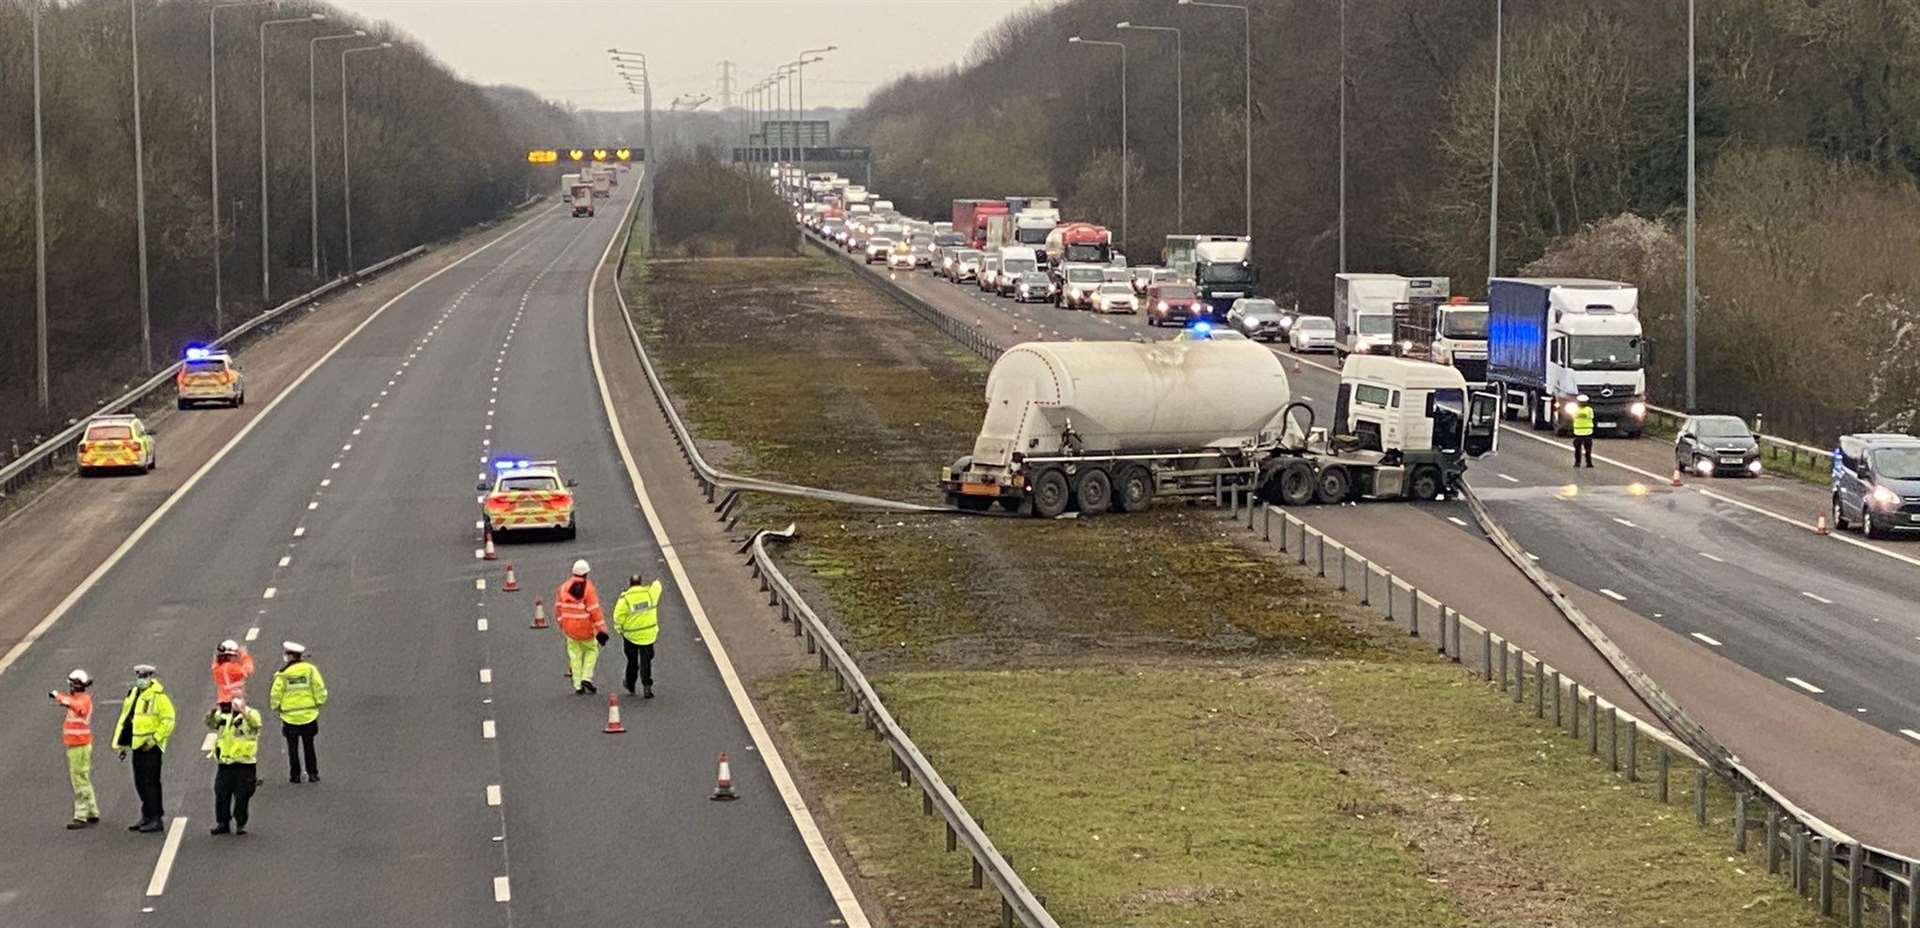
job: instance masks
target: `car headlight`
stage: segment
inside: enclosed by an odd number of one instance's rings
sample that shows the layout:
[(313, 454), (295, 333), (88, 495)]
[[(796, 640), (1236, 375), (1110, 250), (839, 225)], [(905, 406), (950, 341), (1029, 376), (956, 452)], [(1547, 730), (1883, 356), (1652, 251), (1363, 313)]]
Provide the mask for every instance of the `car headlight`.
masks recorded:
[(1763, 463), (1757, 458), (1747, 463), (1747, 468), (1749, 472), (1755, 475), (1761, 474), (1763, 470)]
[(1899, 495), (1885, 487), (1875, 487), (1868, 495), (1869, 501), (1877, 508), (1887, 510), (1896, 509), (1900, 501)]
[(1630, 414), (1636, 418), (1643, 418), (1647, 412), (1647, 404), (1642, 401), (1635, 401), (1630, 405), (1629, 410)]
[(1165, 301), (1159, 302), (1157, 307), (1159, 311), (1164, 312), (1170, 311), (1170, 305)]
[(1713, 462), (1709, 459), (1702, 459), (1696, 463), (1696, 470), (1703, 476), (1709, 476), (1713, 473), (1714, 466)]

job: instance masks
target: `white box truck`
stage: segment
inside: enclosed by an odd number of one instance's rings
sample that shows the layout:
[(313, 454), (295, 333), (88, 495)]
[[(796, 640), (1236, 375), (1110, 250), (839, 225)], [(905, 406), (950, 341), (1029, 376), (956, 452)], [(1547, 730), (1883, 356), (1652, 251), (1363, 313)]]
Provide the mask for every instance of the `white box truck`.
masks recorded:
[(1408, 302), (1409, 278), (1395, 274), (1367, 273), (1336, 274), (1334, 282), (1333, 316), (1337, 356), (1343, 360), (1350, 354), (1392, 354), (1395, 332), (1395, 304)]

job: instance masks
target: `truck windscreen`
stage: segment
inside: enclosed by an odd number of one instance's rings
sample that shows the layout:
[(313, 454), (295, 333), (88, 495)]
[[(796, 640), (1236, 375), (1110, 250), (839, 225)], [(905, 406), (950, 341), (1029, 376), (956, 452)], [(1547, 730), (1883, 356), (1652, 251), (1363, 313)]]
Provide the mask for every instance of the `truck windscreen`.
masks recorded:
[(1391, 335), (1393, 330), (1393, 317), (1385, 314), (1361, 314), (1354, 317), (1354, 331), (1362, 335)]
[(1022, 273), (1037, 271), (1036, 262), (1029, 259), (1007, 259), (1002, 262), (1002, 275), (1016, 275)]
[(1488, 314), (1486, 310), (1454, 310), (1444, 312), (1441, 327), (1443, 337), (1451, 339), (1482, 340), (1488, 338)]
[(1051, 230), (1050, 228), (1029, 227), (1016, 229), (1015, 237), (1018, 242), (1028, 245), (1044, 245)]
[(1586, 336), (1570, 336), (1568, 340), (1569, 366), (1575, 369), (1588, 370), (1639, 370), (1642, 366), (1642, 345), (1640, 336), (1612, 335), (1590, 335)]
[(1197, 265), (1198, 282), (1202, 284), (1244, 284), (1252, 282), (1254, 276), (1251, 267), (1235, 264)]
[(1064, 262), (1104, 263), (1110, 259), (1107, 253), (1107, 246), (1102, 244), (1068, 244), (1064, 250)]

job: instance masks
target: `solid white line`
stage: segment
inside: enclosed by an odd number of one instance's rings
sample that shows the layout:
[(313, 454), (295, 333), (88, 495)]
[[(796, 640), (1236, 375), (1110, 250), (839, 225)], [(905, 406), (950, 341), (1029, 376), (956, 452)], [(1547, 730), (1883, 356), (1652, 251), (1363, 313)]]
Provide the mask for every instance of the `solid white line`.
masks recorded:
[[(820, 874), (841, 913), (845, 928), (871, 928), (869, 921), (745, 689), (707, 615), (650, 498), (614, 406), (601, 361), (594, 322), (595, 288), (619, 235), (609, 242), (589, 282), (586, 309), (590, 358), (604, 413), (639, 504), (702, 638), (721, 675), (729, 695)], [(635, 342), (638, 338), (630, 318), (623, 320)], [(623, 221), (628, 221), (636, 198), (631, 201)]]
[(496, 738), (496, 726), (495, 721), (491, 719), (483, 720), (482, 729), (482, 734), (484, 739), (492, 740)]
[(1602, 588), (1597, 591), (1617, 601), (1625, 601), (1626, 597), (1618, 593), (1606, 588)]
[(501, 786), (497, 784), (493, 784), (486, 787), (486, 804), (491, 807), (496, 807), (500, 806), (502, 801), (501, 792)]
[(490, 684), (492, 681), (492, 672), (490, 668), (480, 668), (479, 673), (479, 679), (482, 684)]
[(1812, 694), (1821, 694), (1825, 692), (1823, 689), (1797, 677), (1789, 676), (1784, 679), (1796, 686)]
[(1726, 563), (1723, 559), (1713, 554), (1706, 552), (1699, 552), (1699, 555), (1702, 557), (1718, 563)]
[(1621, 525), (1631, 528), (1637, 528), (1637, 526), (1632, 522), (1628, 520), (1616, 517), (1614, 516), (1612, 520)]
[(508, 876), (498, 876), (493, 878), (493, 892), (496, 903), (508, 903), (511, 898)]
[(1920, 740), (1920, 731), (1908, 728), (1900, 729), (1900, 733), (1919, 742)]
[(171, 821), (168, 833), (146, 890), (146, 896), (153, 897), (163, 895), (184, 834), (184, 827), (188, 819), (184, 817), (175, 817)]
[(1697, 632), (1693, 632), (1690, 636), (1714, 647), (1718, 647), (1722, 646), (1722, 642), (1710, 636)]
[(1458, 526), (1463, 527), (1467, 527), (1467, 523), (1457, 517), (1452, 516), (1448, 516), (1447, 519)]
[(1824, 597), (1807, 591), (1802, 591), (1801, 595), (1820, 603), (1825, 604), (1833, 604), (1833, 600)]

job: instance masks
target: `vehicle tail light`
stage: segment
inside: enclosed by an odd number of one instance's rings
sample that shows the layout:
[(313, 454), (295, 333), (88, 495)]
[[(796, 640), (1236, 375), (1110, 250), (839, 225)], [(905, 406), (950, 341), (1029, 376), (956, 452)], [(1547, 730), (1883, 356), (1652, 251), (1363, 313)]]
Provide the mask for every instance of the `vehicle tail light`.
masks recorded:
[(232, 384), (235, 380), (235, 375), (231, 369), (222, 372), (220, 376), (222, 384)]
[(188, 376), (187, 370), (183, 367), (176, 373), (176, 384), (183, 386), (186, 384)]
[(562, 509), (571, 506), (573, 501), (572, 496), (568, 494), (560, 494), (548, 498), (547, 502), (549, 508), (556, 509)]
[(513, 500), (504, 496), (492, 496), (487, 499), (485, 506), (488, 510), (497, 510), (502, 511), (511, 509), (514, 504)]
[(77, 449), (79, 453), (84, 454), (92, 450), (92, 443), (87, 441), (82, 441), (78, 443)]

